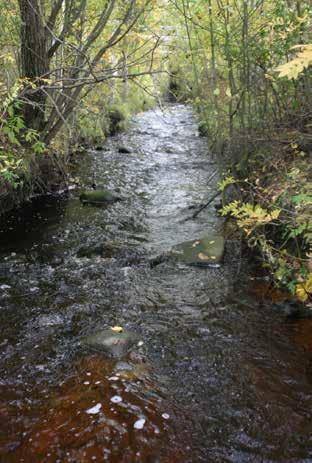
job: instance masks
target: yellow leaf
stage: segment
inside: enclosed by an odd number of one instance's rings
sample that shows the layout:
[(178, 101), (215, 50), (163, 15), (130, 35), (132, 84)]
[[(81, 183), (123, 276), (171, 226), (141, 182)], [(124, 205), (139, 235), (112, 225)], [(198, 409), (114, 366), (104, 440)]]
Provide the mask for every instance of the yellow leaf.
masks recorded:
[(274, 81), (275, 81), (274, 77), (271, 75), (267, 73), (265, 73), (264, 76), (267, 80)]
[(115, 332), (119, 333), (123, 332), (123, 328), (119, 326), (113, 326), (115, 327), (111, 327), (111, 330)]
[(298, 284), (296, 287), (296, 294), (299, 300), (303, 302), (304, 302), (308, 299), (308, 295), (305, 289), (303, 284)]
[(226, 97), (227, 95), (230, 99), (232, 96), (231, 89), (229, 88), (227, 88), (226, 91)]
[(304, 302), (307, 300), (312, 293), (312, 273), (309, 273), (308, 277), (303, 283), (299, 283), (296, 287), (296, 294), (299, 299)]
[(275, 70), (279, 73), (279, 77), (286, 77), (289, 79), (297, 79), (299, 74), (306, 68), (312, 64), (312, 44), (307, 44), (305, 45), (298, 45), (292, 48), (297, 50), (297, 56), (288, 62), (278, 66)]

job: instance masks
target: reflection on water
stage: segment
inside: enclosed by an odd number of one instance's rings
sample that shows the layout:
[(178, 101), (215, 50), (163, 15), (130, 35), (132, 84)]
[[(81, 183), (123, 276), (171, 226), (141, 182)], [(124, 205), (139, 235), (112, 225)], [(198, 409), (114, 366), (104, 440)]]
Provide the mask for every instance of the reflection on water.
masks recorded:
[[(194, 220), (184, 221), (194, 212), (188, 208), (210, 197), (208, 179), (216, 167), (204, 140), (198, 136), (195, 118), (188, 107), (176, 105), (138, 115), (128, 133), (108, 139), (105, 150), (87, 153), (77, 174), (87, 189), (93, 182), (117, 191), (124, 200), (107, 207), (82, 206), (79, 201), (79, 190), (67, 198), (40, 200), (3, 220), (0, 232), (0, 365), (0, 461), (5, 463), (28, 462), (175, 462), (312, 462), (311, 393), (311, 323), (304, 320), (290, 320), (279, 310), (272, 310), (271, 303), (283, 308), (284, 295), (271, 292), (263, 283), (248, 278), (247, 271), (238, 273), (245, 263), (239, 261), (239, 249), (236, 243), (228, 242), (224, 263), (220, 268), (194, 268), (160, 259), (159, 265), (151, 267), (150, 260), (166, 252), (175, 244), (217, 232), (221, 225), (212, 205)], [(113, 360), (104, 355), (87, 352), (79, 345), (81, 337), (115, 325), (120, 325), (139, 334), (144, 343), (140, 351), (134, 350), (127, 357)], [(119, 153), (119, 146), (129, 146), (131, 153)]]
[[(142, 365), (136, 366), (128, 364), (126, 369), (118, 369), (118, 364), (114, 366), (113, 362), (94, 355), (83, 357), (74, 363), (75, 371), (52, 392), (36, 412), (36, 420), (30, 431), (22, 433), (22, 440), (16, 444), (16, 449), (10, 461), (36, 461), (53, 462), (57, 461), (72, 462), (107, 461), (114, 462), (151, 461), (180, 462), (187, 455), (191, 458), (189, 436), (186, 432), (187, 420), (163, 397), (159, 388), (152, 379), (148, 368)], [(35, 411), (26, 408), (21, 411), (26, 415)], [(10, 438), (16, 439), (16, 435)]]

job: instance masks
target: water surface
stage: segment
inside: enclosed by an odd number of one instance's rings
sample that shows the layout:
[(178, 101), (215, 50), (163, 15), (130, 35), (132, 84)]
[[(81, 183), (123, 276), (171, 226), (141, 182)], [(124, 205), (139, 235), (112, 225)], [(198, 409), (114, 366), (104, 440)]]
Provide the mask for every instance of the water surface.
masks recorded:
[[(125, 200), (106, 207), (83, 206), (79, 201), (79, 190), (67, 198), (37, 200), (6, 219), (0, 231), (0, 366), (0, 460), (6, 463), (25, 462), (90, 462), (94, 461), (123, 462), (307, 462), (312, 460), (310, 322), (288, 320), (263, 297), (263, 290), (250, 276), (246, 262), (241, 260), (239, 243), (228, 241), (223, 265), (219, 268), (196, 268), (165, 261), (154, 267), (150, 265), (151, 259), (168, 251), (174, 244), (222, 231), (222, 221), (216, 216), (213, 204), (194, 220), (186, 220), (193, 212), (192, 206), (213, 194), (214, 182), (207, 183), (216, 166), (205, 139), (199, 137), (195, 118), (190, 109), (181, 104), (147, 112), (136, 117), (129, 131), (108, 140), (102, 150), (86, 153), (76, 174), (84, 188), (94, 183), (117, 191)], [(78, 343), (82, 336), (117, 325), (138, 333), (144, 344), (122, 362), (83, 350)], [(102, 243), (104, 251), (91, 253), (89, 257), (79, 257), (81, 249), (98, 247)], [(131, 154), (119, 153), (119, 146), (130, 147)], [(98, 414), (87, 413), (94, 407), (98, 407)]]

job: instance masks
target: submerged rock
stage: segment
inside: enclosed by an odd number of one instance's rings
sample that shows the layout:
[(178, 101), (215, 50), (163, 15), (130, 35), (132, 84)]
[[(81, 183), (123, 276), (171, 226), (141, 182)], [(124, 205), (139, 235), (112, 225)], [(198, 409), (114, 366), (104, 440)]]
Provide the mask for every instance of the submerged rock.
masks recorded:
[(212, 236), (184, 242), (173, 247), (170, 254), (171, 258), (189, 265), (202, 266), (206, 267), (211, 266), (220, 265), (222, 261), (224, 253), (225, 239), (221, 236)]
[(120, 201), (122, 198), (118, 195), (108, 190), (103, 189), (105, 190), (87, 191), (82, 193), (79, 198), (82, 203), (87, 204), (103, 204), (112, 203), (118, 201)]
[(122, 358), (130, 351), (131, 347), (139, 341), (138, 335), (134, 333), (124, 331), (119, 333), (115, 332), (110, 329), (108, 329), (96, 333), (92, 335), (82, 338), (81, 343), (84, 346), (92, 349), (98, 351), (105, 353), (113, 357), (118, 358)]
[(170, 261), (178, 261), (190, 265), (205, 267), (214, 266), (219, 266), (223, 259), (225, 244), (225, 239), (221, 236), (211, 236), (195, 240), (183, 242), (175, 246), (168, 252), (154, 257), (149, 260), (150, 267), (154, 268), (163, 263)]
[(286, 300), (279, 302), (275, 302), (272, 307), (274, 309), (286, 317), (287, 319), (291, 320), (312, 319), (312, 311), (306, 307), (305, 308), (304, 304), (296, 300)]
[(150, 266), (152, 269), (163, 263), (167, 262), (169, 259), (169, 255), (165, 253), (154, 257), (149, 260)]
[(130, 154), (132, 153), (131, 149), (128, 148), (124, 146), (120, 146), (118, 149), (118, 152), (122, 154)]
[(111, 258), (115, 256), (118, 252), (120, 249), (120, 244), (116, 242), (107, 241), (107, 242), (85, 246), (80, 247), (77, 253), (77, 257), (80, 258), (90, 258), (94, 256), (99, 256), (105, 258)]

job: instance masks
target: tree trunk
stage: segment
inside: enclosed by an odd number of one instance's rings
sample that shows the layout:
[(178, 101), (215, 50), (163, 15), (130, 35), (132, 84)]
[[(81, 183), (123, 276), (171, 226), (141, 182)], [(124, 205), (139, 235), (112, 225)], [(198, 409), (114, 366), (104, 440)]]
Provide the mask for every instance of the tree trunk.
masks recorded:
[(19, 0), (19, 4), (21, 19), (21, 76), (25, 81), (25, 85), (22, 94), (22, 98), (25, 102), (22, 109), (26, 125), (29, 128), (41, 131), (44, 125), (45, 117), (46, 95), (40, 88), (43, 78), (49, 78), (49, 60), (48, 55), (47, 32), (42, 20), (42, 14), (37, 0)]

